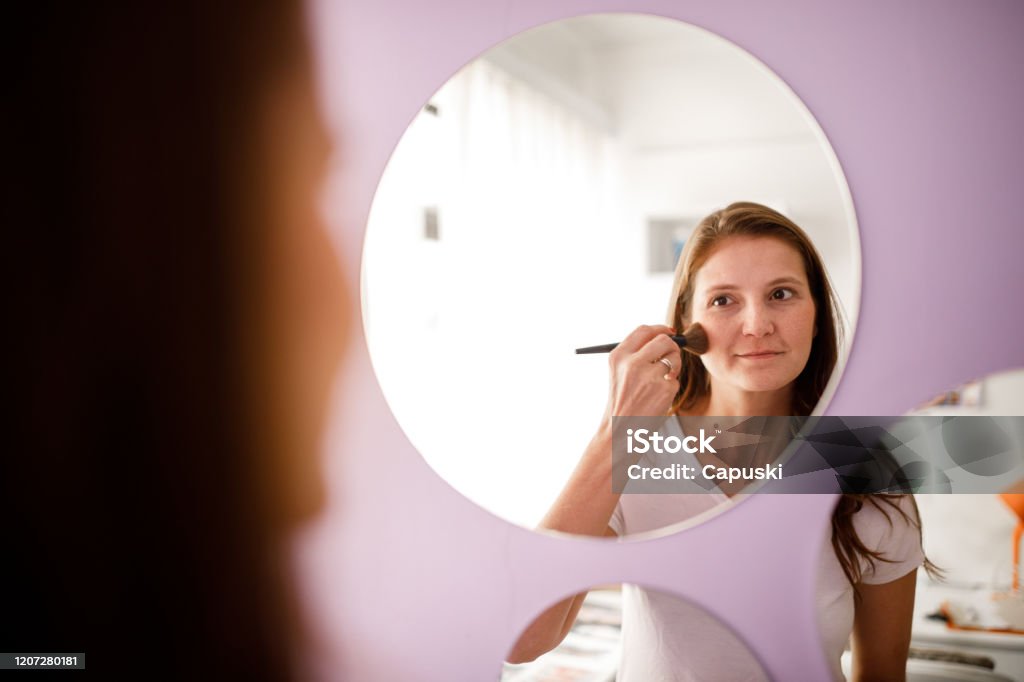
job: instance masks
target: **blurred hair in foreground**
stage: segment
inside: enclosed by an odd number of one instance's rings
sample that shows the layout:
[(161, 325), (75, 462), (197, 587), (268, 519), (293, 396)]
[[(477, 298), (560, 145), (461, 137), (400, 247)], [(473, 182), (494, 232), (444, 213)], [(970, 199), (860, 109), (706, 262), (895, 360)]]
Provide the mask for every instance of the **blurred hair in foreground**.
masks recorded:
[(294, 677), (303, 634), (288, 570), (288, 532), (319, 509), (323, 497), (316, 458), (327, 396), (344, 340), (345, 294), (313, 200), (329, 147), (316, 113), (300, 3), (270, 0), (241, 5), (186, 1), (154, 4), (31, 3), (5, 25), (3, 45), (10, 82), (3, 114), (6, 174), (2, 201), (9, 351), (5, 384), (13, 407), (0, 473), (0, 502), (4, 523), (2, 652), (86, 652), (88, 668), (210, 679), (281, 679)]

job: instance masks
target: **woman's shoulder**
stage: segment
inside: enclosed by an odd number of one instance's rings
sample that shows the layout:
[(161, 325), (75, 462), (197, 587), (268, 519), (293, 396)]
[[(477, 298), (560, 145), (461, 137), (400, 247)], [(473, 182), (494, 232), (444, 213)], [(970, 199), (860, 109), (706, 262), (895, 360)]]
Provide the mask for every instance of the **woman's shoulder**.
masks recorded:
[(924, 555), (921, 543), (921, 525), (913, 495), (885, 495), (879, 494), (866, 496), (860, 509), (854, 514), (853, 524), (860, 542), (869, 550), (880, 554), (881, 559), (869, 562), (863, 568), (863, 581), (874, 584), (888, 582), (902, 576), (923, 563)]
[(862, 542), (871, 549), (875, 549), (874, 545), (906, 534), (920, 536), (920, 522), (912, 495), (899, 495), (877, 494), (864, 496), (860, 507), (853, 517), (853, 524)]

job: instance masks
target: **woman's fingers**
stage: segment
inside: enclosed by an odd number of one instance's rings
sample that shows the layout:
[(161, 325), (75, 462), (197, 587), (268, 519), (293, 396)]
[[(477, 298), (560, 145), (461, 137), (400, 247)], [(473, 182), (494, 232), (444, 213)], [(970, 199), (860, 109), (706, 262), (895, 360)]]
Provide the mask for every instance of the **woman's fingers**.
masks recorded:
[(681, 357), (681, 351), (679, 347), (671, 337), (663, 334), (655, 337), (649, 341), (636, 353), (650, 362), (657, 362), (659, 358), (666, 357), (671, 360), (678, 366), (679, 362), (675, 362)]
[(642, 325), (629, 334), (618, 346), (613, 352), (614, 354), (623, 355), (634, 353), (645, 346), (652, 339), (660, 335), (670, 335), (674, 333), (673, 328), (663, 325)]
[(666, 414), (678, 390), (678, 378), (681, 367), (681, 354), (678, 346), (669, 336), (675, 331), (666, 325), (646, 325), (636, 329), (613, 351), (610, 358), (611, 378), (609, 413), (618, 416), (645, 416)]
[(670, 336), (676, 330), (664, 325), (643, 325), (634, 330), (610, 355), (609, 361), (612, 366), (631, 366), (636, 368), (632, 371), (644, 376), (672, 379), (677, 379), (682, 366), (680, 349)]
[(642, 348), (637, 352), (637, 356), (645, 361), (655, 365), (658, 370), (667, 370), (663, 374), (675, 380), (679, 375), (682, 366), (681, 351), (677, 344), (668, 336), (661, 334), (652, 339)]

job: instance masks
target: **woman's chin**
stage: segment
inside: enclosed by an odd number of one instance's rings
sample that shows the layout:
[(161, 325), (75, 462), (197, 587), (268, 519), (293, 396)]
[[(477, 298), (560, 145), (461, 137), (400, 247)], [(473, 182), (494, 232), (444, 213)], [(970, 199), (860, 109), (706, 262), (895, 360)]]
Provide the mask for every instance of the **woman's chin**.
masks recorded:
[(735, 385), (743, 391), (754, 393), (770, 393), (780, 391), (790, 386), (796, 377), (782, 376), (769, 376), (767, 375), (755, 376), (746, 375), (738, 378)]

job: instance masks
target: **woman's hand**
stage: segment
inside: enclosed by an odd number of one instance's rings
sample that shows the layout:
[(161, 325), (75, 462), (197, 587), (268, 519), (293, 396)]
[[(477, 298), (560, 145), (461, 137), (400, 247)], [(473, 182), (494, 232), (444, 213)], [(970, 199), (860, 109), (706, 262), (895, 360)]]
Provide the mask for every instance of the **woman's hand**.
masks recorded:
[(681, 369), (681, 350), (670, 337), (676, 331), (665, 325), (645, 325), (637, 328), (610, 353), (610, 393), (605, 417), (620, 416), (659, 416), (667, 414), (679, 389), (678, 375)]

